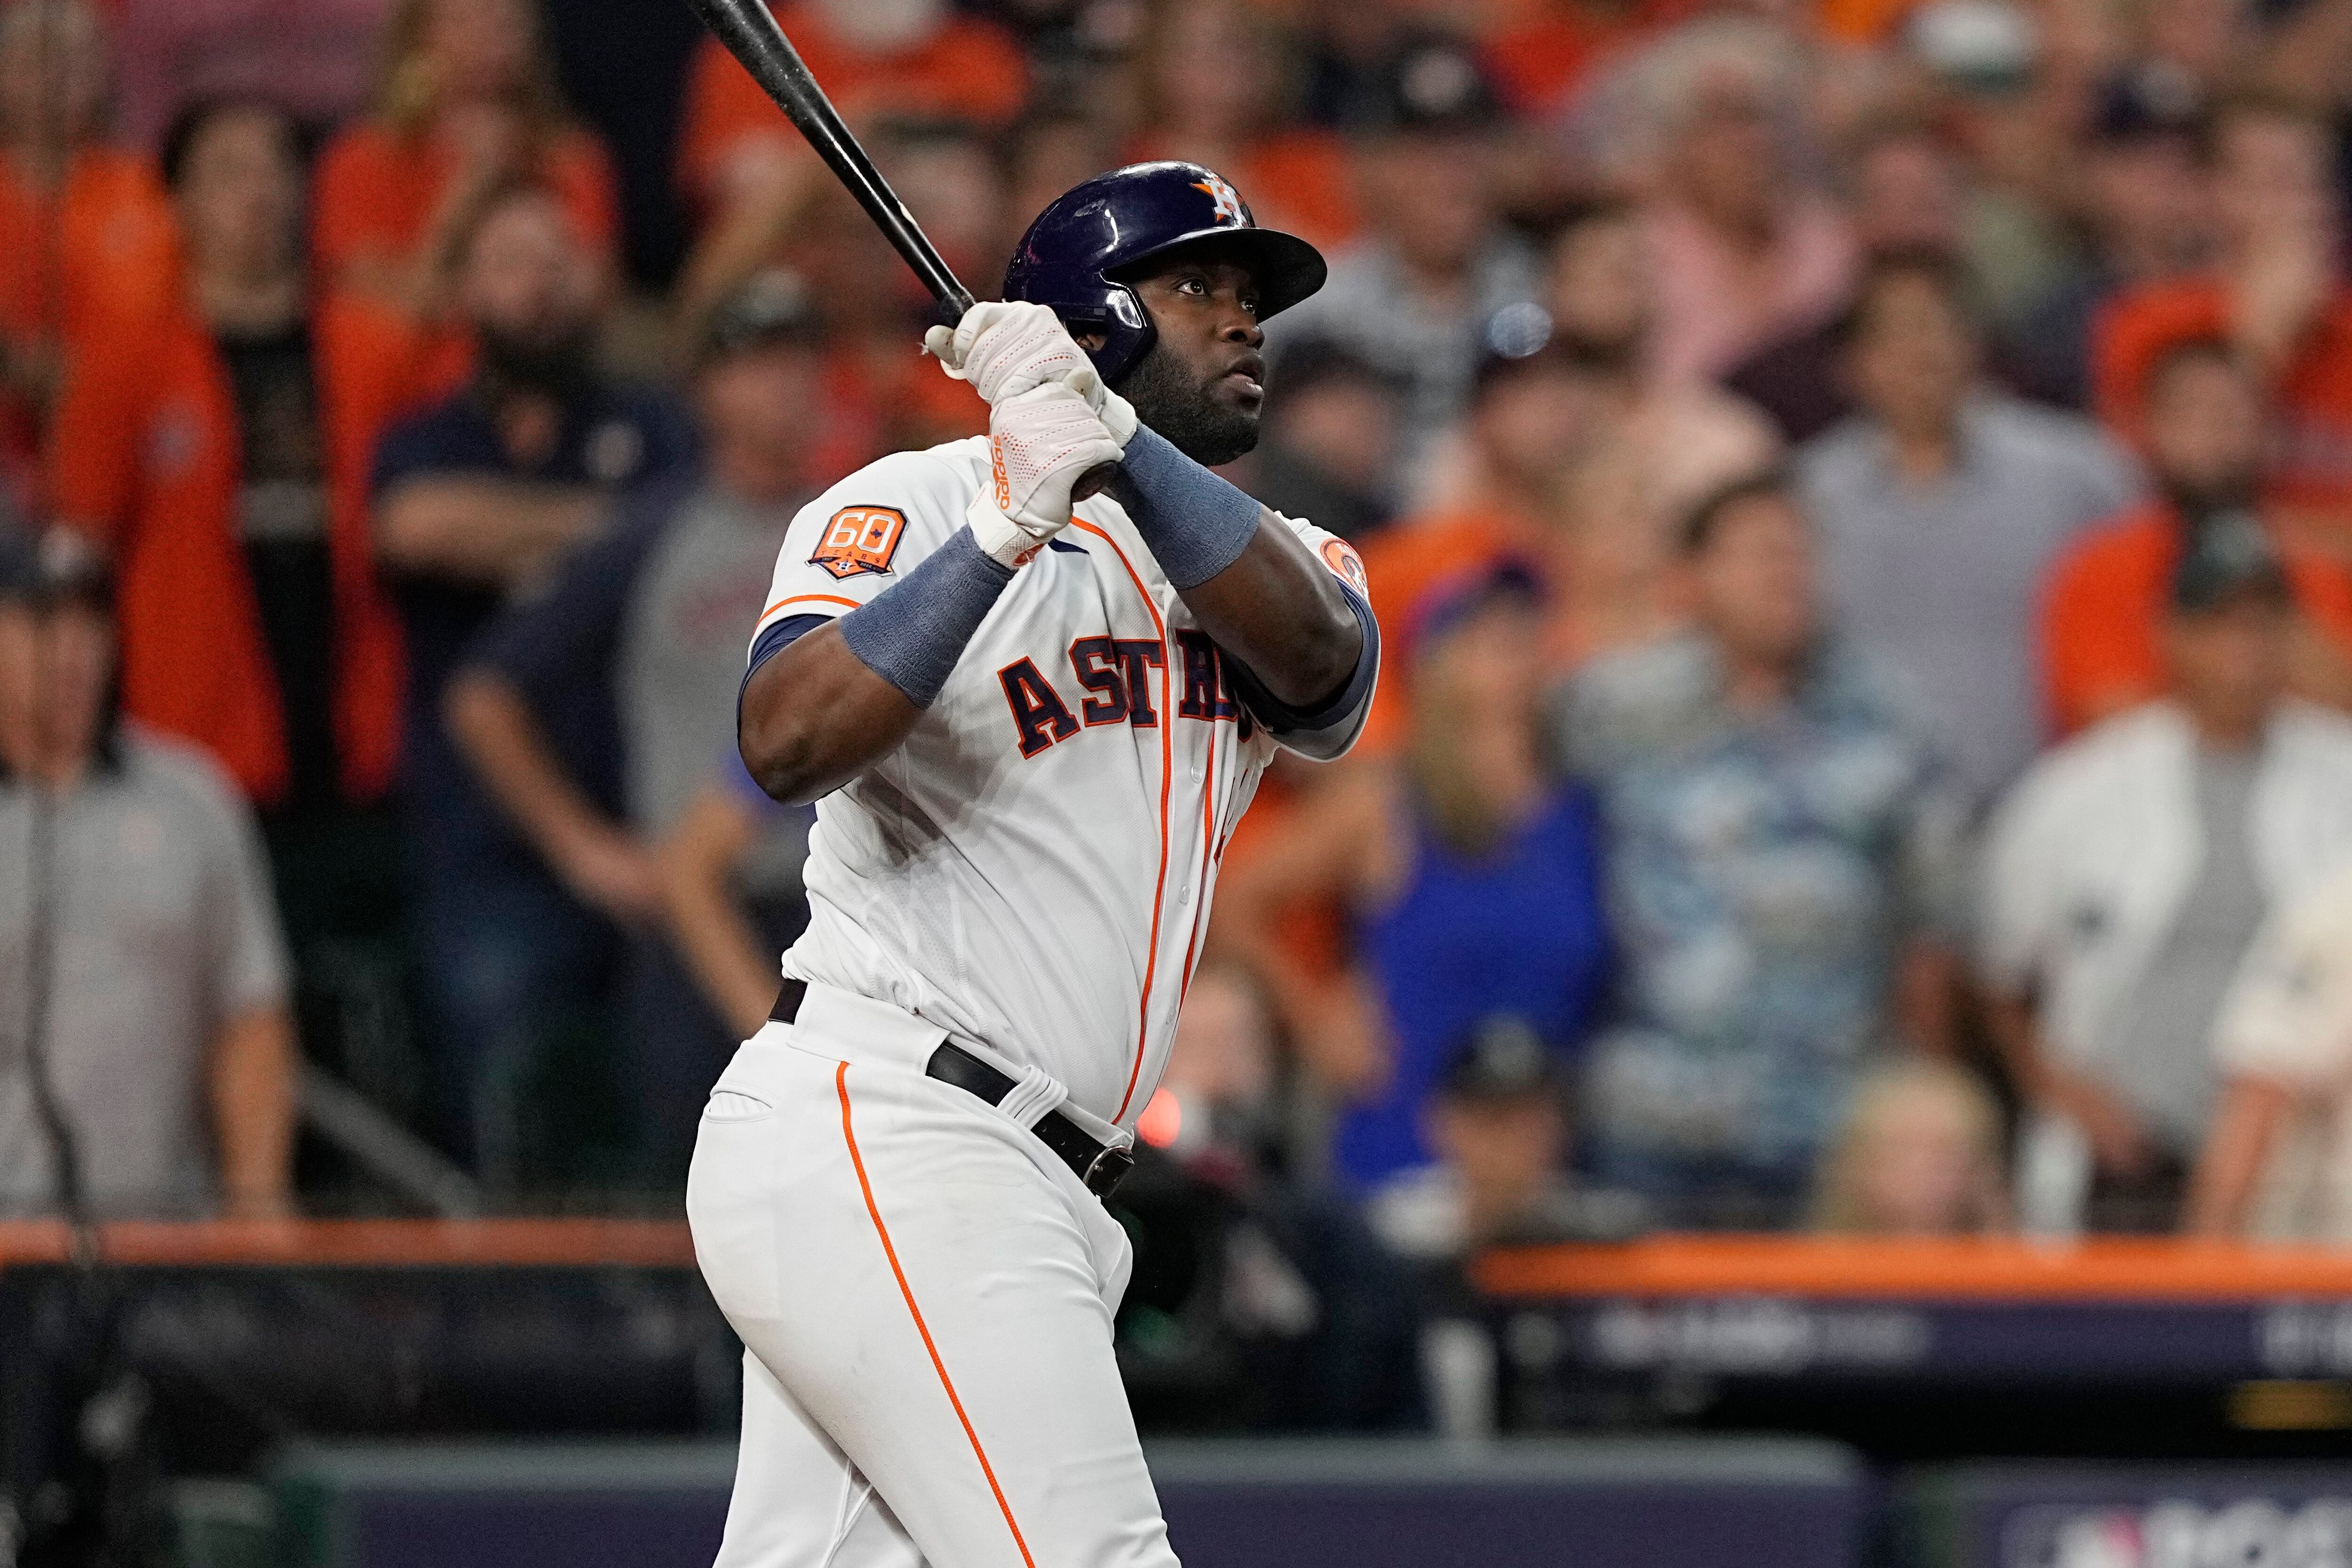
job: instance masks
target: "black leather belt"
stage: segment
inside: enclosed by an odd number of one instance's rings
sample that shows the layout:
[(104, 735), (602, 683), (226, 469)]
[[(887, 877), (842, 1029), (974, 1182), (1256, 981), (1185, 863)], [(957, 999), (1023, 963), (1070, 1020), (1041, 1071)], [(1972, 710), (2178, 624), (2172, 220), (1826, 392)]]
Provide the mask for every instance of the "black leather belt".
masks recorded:
[[(1108, 1198), (1134, 1165), (1134, 1157), (1128, 1149), (1101, 1142), (1059, 1110), (1040, 1118), (1029, 1130), (1077, 1174), (1086, 1186), (1098, 1197)], [(941, 1043), (926, 1064), (926, 1075), (962, 1089), (993, 1105), (1001, 1105), (1017, 1086), (1016, 1080), (971, 1053), (951, 1043)], [(770, 1014), (771, 1020), (788, 1024), (795, 1021), (807, 989), (805, 981), (787, 978)]]

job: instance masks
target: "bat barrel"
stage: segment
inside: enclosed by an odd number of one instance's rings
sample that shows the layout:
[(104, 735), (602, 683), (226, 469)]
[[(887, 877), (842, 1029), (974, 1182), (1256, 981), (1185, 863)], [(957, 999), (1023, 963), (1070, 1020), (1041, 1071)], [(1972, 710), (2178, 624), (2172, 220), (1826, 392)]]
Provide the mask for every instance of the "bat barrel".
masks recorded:
[(973, 303), (973, 295), (964, 287), (873, 163), (761, 0), (688, 0), (698, 16), (791, 120), (845, 185), (934, 298), (958, 316)]

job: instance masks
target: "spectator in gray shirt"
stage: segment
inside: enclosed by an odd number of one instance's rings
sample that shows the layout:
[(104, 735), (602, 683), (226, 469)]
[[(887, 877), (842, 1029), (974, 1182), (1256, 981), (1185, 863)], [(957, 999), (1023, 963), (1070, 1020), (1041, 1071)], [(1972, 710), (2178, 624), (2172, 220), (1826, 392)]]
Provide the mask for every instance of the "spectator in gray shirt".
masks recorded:
[(278, 1216), (289, 1211), (297, 1059), (287, 998), (286, 962), (257, 827), (235, 787), (209, 756), (114, 717), (116, 649), (110, 577), (98, 559), (60, 533), (37, 554), (19, 538), (0, 539), (0, 1215), (53, 1213), (65, 1206), (68, 1169), (86, 1212), (107, 1217)]
[(1926, 719), (1964, 784), (1980, 803), (2019, 773), (2041, 746), (2046, 724), (2033, 662), (2035, 596), (2053, 558), (2076, 533), (2135, 499), (2138, 480), (2126, 456), (2094, 426), (2077, 417), (2032, 406), (1993, 391), (1979, 381), (1979, 333), (1965, 303), (1965, 278), (1957, 264), (1937, 252), (1882, 256), (1866, 272), (1846, 328), (1845, 361), (1862, 411), (1801, 449), (1797, 468), (1821, 537), (1832, 616), (1854, 642), (1899, 669), (1924, 698)]
[(1326, 288), (1269, 324), (1267, 351), (1278, 374), (1287, 347), (1312, 340), (1340, 345), (1406, 388), (1396, 472), (1413, 473), (1429, 445), (1466, 407), (1482, 325), (1500, 308), (1534, 298), (1539, 284), (1539, 258), (1501, 226), (1496, 192), (1498, 103), (1475, 55), (1458, 43), (1433, 40), (1409, 47), (1389, 61), (1349, 116), (1358, 132), (1361, 184), (1380, 195), (1367, 205), (1367, 235), (1334, 258)]
[[(611, 533), (568, 560), (546, 596), (488, 628), (452, 681), (446, 715), (459, 751), (516, 827), (577, 895), (635, 928), (627, 1016), (635, 1052), (642, 1179), (662, 1188), (681, 1180), (700, 1105), (738, 1034), (713, 1016), (659, 935), (660, 887), (651, 845), (673, 829), (731, 741), (748, 633), (758, 619), (782, 538), (795, 511), (822, 487), (806, 465), (824, 372), (818, 323), (798, 279), (782, 272), (757, 276), (710, 317), (692, 388), (708, 450), (702, 473), (634, 494)], [(555, 693), (583, 689), (608, 690), (616, 704), (625, 821), (600, 810), (541, 718)]]

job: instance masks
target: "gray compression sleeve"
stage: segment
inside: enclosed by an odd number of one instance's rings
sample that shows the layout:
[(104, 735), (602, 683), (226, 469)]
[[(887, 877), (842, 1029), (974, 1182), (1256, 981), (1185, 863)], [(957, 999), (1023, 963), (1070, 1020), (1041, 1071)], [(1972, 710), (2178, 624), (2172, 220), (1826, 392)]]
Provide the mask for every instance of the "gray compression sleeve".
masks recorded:
[(1013, 571), (982, 553), (968, 525), (877, 598), (840, 617), (841, 633), (852, 654), (920, 708), (928, 708), (941, 689), (966, 646), (1013, 576)]
[(1149, 426), (1139, 426), (1124, 449), (1120, 466), (1135, 503), (1129, 508), (1131, 520), (1172, 585), (1181, 591), (1211, 579), (1234, 563), (1254, 538), (1263, 509), (1258, 501), (1184, 454)]

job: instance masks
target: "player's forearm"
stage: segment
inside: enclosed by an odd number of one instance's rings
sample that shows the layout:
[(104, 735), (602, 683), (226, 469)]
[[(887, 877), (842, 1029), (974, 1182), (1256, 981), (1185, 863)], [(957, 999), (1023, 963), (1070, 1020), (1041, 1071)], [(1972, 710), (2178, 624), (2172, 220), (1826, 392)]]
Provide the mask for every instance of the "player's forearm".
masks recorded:
[(268, 1217), (286, 1213), (290, 1205), (292, 1157), (297, 1100), (297, 1054), (290, 1020), (284, 1007), (273, 1005), (250, 1010), (224, 1025), (212, 1053), (210, 1093), (223, 1194), (229, 1214), (249, 1217)]
[(803, 636), (754, 670), (742, 693), (739, 712), (739, 748), (744, 765), (765, 794), (787, 805), (806, 805), (854, 780), (902, 742), (921, 716), (922, 709), (851, 652), (837, 621)]
[(473, 478), (425, 478), (406, 482), (389, 494), (378, 508), (376, 543), (382, 560), (394, 569), (438, 574), (493, 584), (502, 584), (534, 573), (554, 552), (579, 540), (591, 528), (602, 504), (594, 491)]
[(790, 804), (808, 804), (852, 781), (901, 743), (943, 687), (978, 627), (1013, 578), (1014, 569), (989, 556), (967, 526), (877, 598), (770, 654), (758, 647), (739, 706), (739, 749), (751, 775), (771, 797)]
[(1231, 567), (1181, 595), (1203, 629), (1223, 649), (1242, 661), (1275, 698), (1292, 708), (1311, 709), (1327, 703), (1349, 683), (1363, 653), (1362, 631), (1337, 580), (1290, 530), (1266, 512), (1255, 536)]
[(1166, 574), (1206, 631), (1227, 652), (1246, 665), (1268, 694), (1286, 706), (1309, 710), (1331, 700), (1348, 685), (1365, 649), (1362, 630), (1337, 580), (1272, 512), (1147, 428), (1139, 428), (1128, 445), (1114, 490)]

